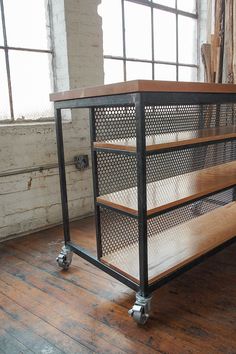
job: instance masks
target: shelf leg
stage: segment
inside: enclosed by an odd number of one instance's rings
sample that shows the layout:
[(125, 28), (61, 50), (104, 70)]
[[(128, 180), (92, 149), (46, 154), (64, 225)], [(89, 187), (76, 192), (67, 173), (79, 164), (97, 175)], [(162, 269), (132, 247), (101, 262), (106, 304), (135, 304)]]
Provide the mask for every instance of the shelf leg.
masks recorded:
[(129, 315), (139, 324), (144, 325), (147, 321), (150, 315), (151, 308), (151, 304), (152, 296), (144, 297), (139, 293), (137, 293), (136, 296), (136, 300), (133, 306), (128, 312)]
[(95, 114), (95, 110), (94, 108), (90, 108), (90, 127), (91, 149), (92, 168), (93, 176), (93, 183), (94, 205), (95, 218), (96, 234), (97, 257), (99, 261), (102, 256), (101, 232), (100, 208), (96, 203), (96, 199), (99, 195), (98, 171), (97, 162), (97, 153), (93, 148), (93, 144), (96, 140), (96, 133), (95, 118), (96, 120)]
[(146, 149), (145, 126), (145, 109), (142, 94), (137, 94), (135, 107), (136, 111), (136, 125), (137, 147), (137, 187), (138, 197), (138, 221), (139, 243), (139, 263), (140, 285), (140, 294), (145, 298), (148, 294), (148, 250), (147, 227), (147, 199), (146, 182), (147, 184), (146, 175)]
[(60, 266), (65, 269), (68, 269), (72, 259), (72, 252), (67, 244), (70, 240), (69, 218), (67, 194), (66, 177), (64, 151), (63, 137), (62, 124), (61, 109), (55, 109), (56, 127), (57, 149), (58, 154), (59, 174), (60, 182), (61, 198), (62, 208), (63, 224), (64, 236), (65, 246), (63, 247), (61, 252), (57, 258), (57, 261)]

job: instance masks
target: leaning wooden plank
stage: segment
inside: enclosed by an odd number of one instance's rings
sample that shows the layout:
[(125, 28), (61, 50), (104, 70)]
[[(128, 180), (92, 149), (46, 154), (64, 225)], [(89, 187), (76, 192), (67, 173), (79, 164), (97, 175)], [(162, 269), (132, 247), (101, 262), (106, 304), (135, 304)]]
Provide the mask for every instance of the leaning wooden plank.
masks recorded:
[(231, 0), (226, 0), (225, 3), (225, 22), (224, 43), (224, 53), (223, 78), (223, 82), (228, 83), (232, 83), (234, 82), (233, 71), (233, 15), (233, 1)]
[(213, 80), (211, 69), (211, 44), (205, 43), (203, 43), (201, 47), (201, 51), (202, 61), (204, 66), (205, 74), (205, 82), (206, 82), (210, 83), (214, 81)]

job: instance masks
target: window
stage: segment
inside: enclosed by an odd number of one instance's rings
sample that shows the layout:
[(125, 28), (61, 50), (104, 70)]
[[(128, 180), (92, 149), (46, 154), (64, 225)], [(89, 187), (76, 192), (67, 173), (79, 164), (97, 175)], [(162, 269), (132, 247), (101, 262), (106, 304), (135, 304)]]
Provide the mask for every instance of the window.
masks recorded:
[(47, 119), (53, 116), (53, 108), (49, 100), (49, 94), (52, 90), (52, 52), (50, 49), (50, 38), (48, 31), (45, 0), (0, 0), (0, 122), (11, 121), (11, 122), (40, 119)]
[(103, 21), (103, 39), (105, 83), (110, 83), (135, 79), (148, 79), (182, 81), (196, 81), (198, 73), (198, 58), (197, 21), (198, 17), (197, 10), (197, 0), (102, 0), (99, 10)]

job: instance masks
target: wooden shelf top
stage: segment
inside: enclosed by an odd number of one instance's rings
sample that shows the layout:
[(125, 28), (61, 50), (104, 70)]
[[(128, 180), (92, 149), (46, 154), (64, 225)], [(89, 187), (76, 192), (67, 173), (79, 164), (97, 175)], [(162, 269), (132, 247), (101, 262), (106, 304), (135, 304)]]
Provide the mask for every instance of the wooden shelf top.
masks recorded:
[[(153, 236), (148, 239), (148, 259), (149, 283), (159, 280), (204, 254), (236, 236), (236, 201), (225, 206), (218, 208), (213, 211), (203, 215)], [(138, 243), (131, 245), (110, 254), (102, 258), (102, 261), (125, 275), (139, 284), (139, 252)]]
[[(188, 173), (165, 179), (147, 184), (147, 215), (151, 215), (158, 212), (183, 204), (185, 202), (193, 200), (229, 187), (236, 184), (236, 160), (225, 164), (219, 165), (201, 170)], [(137, 187), (135, 187), (97, 197), (97, 202), (131, 214), (137, 216), (138, 212), (137, 191)]]
[(136, 80), (130, 81), (117, 83), (106, 85), (82, 88), (62, 92), (54, 93), (50, 94), (50, 100), (55, 102), (56, 101), (60, 101), (84, 98), (114, 95), (127, 93), (148, 92), (177, 92), (210, 93), (236, 93), (236, 85), (232, 84), (219, 84), (184, 82), (176, 82), (149, 80)]
[[(208, 128), (200, 130), (178, 132), (155, 135), (146, 137), (146, 151), (155, 151), (189, 145), (202, 143), (205, 142), (218, 141), (231, 138), (236, 138), (236, 126), (227, 126), (215, 128)], [(136, 138), (127, 138), (127, 139), (107, 141), (107, 142), (94, 142), (94, 148), (107, 149), (119, 150), (123, 151), (136, 152)]]

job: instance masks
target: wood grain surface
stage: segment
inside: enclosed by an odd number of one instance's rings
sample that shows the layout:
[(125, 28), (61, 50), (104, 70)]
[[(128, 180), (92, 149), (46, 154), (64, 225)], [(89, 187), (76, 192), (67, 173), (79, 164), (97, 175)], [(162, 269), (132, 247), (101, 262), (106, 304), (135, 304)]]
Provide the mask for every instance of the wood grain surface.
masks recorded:
[[(146, 151), (155, 151), (182, 146), (197, 144), (205, 142), (220, 141), (229, 138), (236, 138), (236, 126), (232, 126), (227, 126), (223, 127), (202, 129), (203, 130), (186, 131), (170, 133), (148, 136), (146, 136)], [(136, 138), (127, 138), (127, 139), (107, 141), (108, 142), (96, 142), (93, 144), (94, 148), (110, 149), (134, 152), (136, 151)]]
[[(219, 165), (173, 177), (147, 184), (147, 215), (151, 215), (157, 212), (162, 211), (206, 195), (231, 186), (236, 185), (236, 162), (235, 161), (220, 165)], [(138, 215), (137, 187), (127, 189), (97, 197), (97, 202), (129, 213), (133, 215)]]
[(73, 90), (55, 93), (50, 94), (50, 101), (59, 101), (93, 97), (106, 96), (126, 93), (147, 92), (183, 92), (216, 93), (236, 93), (236, 85), (232, 84), (221, 84), (203, 83), (181, 82), (158, 81), (154, 80), (133, 80), (135, 81), (130, 81), (100, 86), (89, 87), (76, 89)]

